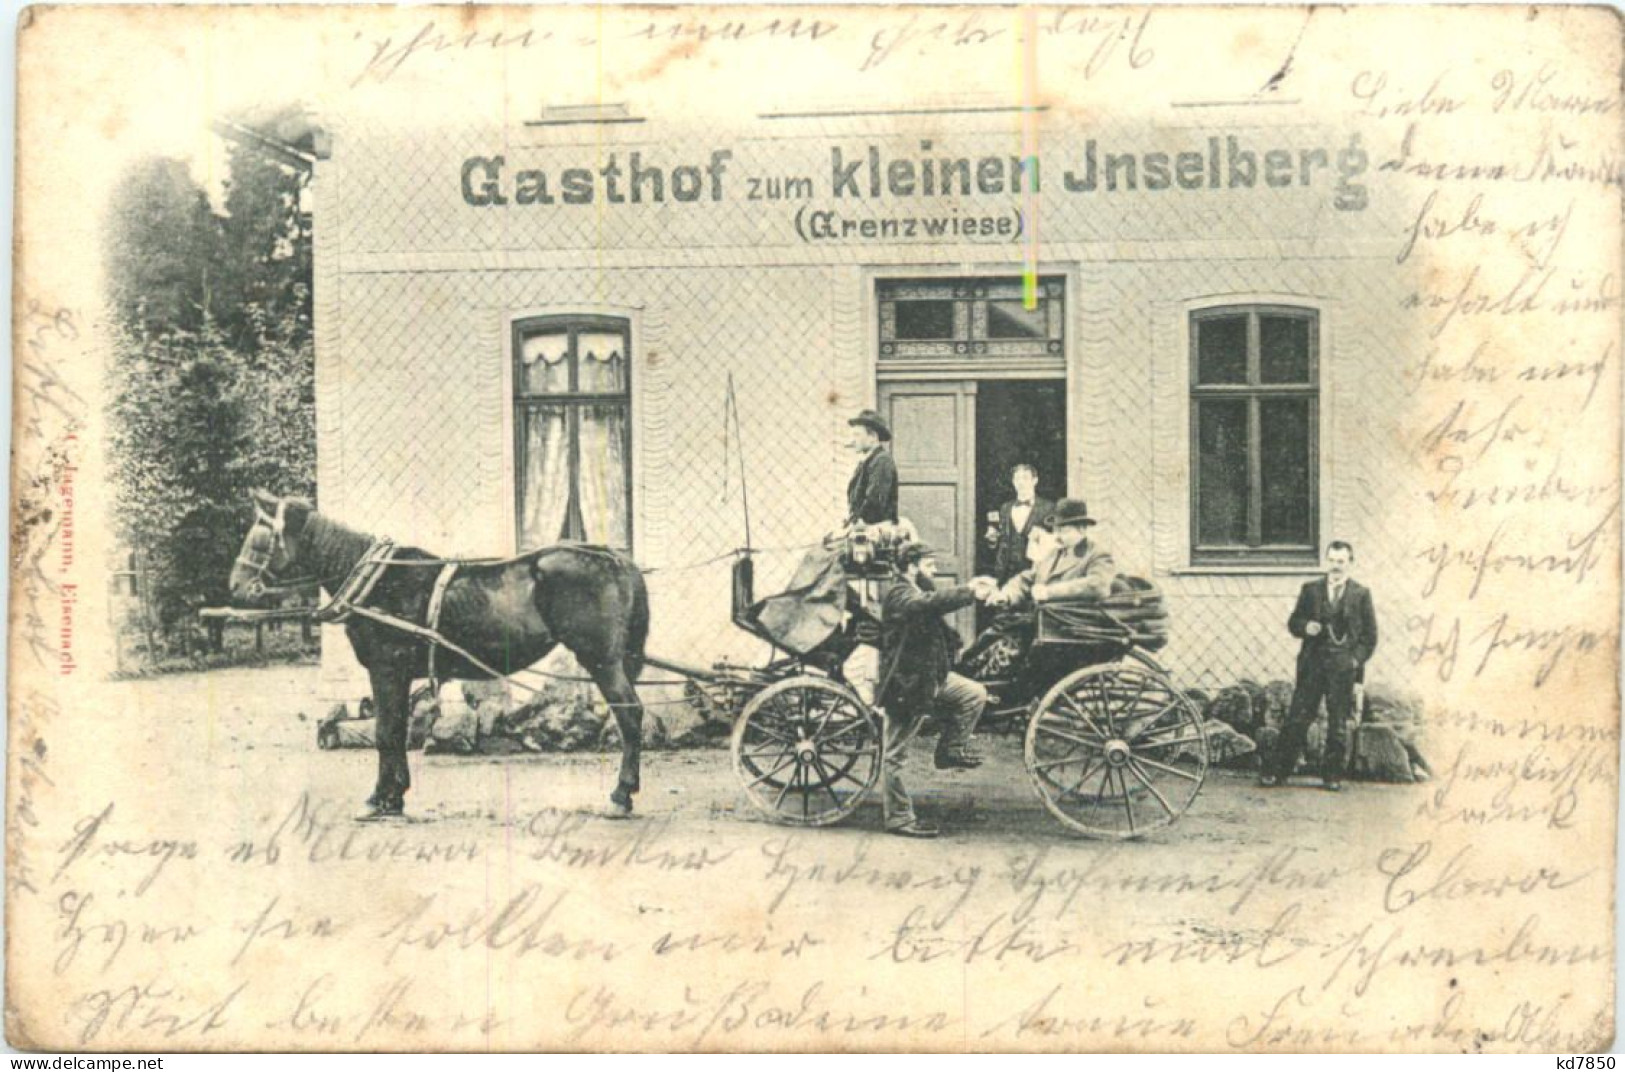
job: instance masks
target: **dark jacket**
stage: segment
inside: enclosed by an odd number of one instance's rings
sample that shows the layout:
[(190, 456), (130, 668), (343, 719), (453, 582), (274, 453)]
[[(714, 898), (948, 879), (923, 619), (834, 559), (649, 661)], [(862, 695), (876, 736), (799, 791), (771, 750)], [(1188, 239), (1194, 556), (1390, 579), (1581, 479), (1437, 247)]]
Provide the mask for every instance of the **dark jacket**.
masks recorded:
[(1041, 526), (1046, 518), (1055, 510), (1054, 502), (1036, 496), (1025, 525), (1018, 530), (1013, 521), (1013, 510), (1017, 504), (1015, 500), (1006, 501), (1000, 509), (994, 569), (997, 580), (1002, 583), (1029, 567), (1026, 551), (1028, 538), (1034, 527)]
[[(1363, 679), (1363, 668), (1378, 644), (1378, 630), (1372, 598), (1368, 589), (1352, 579), (1346, 581), (1340, 601), (1334, 606), (1330, 603), (1329, 580), (1322, 578), (1303, 585), (1287, 626), (1291, 634), (1302, 640), (1297, 662), (1297, 672), (1300, 678), (1308, 671), (1324, 668), (1354, 669), (1358, 679)], [(1309, 636), (1306, 627), (1311, 622), (1319, 622), (1323, 628), (1318, 636)]]
[(976, 601), (971, 589), (964, 585), (938, 591), (922, 577), (919, 586), (900, 575), (893, 576), (882, 596), (881, 702), (893, 715), (918, 712), (933, 699), (952, 668), (960, 643), (959, 635), (942, 617)]
[(871, 451), (858, 465), (847, 488), (848, 508), (848, 524), (859, 520), (869, 525), (884, 522), (896, 523), (898, 519), (898, 478), (896, 466), (888, 448), (883, 445)]

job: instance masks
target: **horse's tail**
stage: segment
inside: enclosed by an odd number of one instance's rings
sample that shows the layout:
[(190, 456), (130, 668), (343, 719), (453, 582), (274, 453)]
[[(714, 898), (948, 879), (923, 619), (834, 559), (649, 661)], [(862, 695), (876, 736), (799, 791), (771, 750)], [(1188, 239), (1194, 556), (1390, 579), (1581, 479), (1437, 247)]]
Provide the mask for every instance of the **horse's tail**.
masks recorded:
[(641, 672), (645, 657), (645, 648), (650, 630), (651, 614), (647, 584), (642, 572), (633, 566), (631, 571), (632, 601), (628, 626), (625, 664), (628, 677), (635, 682)]

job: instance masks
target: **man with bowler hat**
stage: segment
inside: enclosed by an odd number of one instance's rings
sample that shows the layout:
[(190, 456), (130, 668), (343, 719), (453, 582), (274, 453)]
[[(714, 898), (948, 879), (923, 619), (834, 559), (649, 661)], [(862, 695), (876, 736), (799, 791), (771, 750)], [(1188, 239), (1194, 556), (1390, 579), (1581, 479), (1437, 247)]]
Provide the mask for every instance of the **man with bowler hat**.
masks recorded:
[(926, 716), (935, 715), (942, 727), (934, 758), (937, 769), (971, 769), (982, 763), (969, 749), (971, 735), (987, 701), (988, 691), (979, 683), (951, 671), (960, 638), (943, 617), (979, 599), (988, 599), (998, 587), (991, 578), (979, 577), (964, 585), (938, 590), (934, 583), (936, 565), (932, 548), (919, 541), (909, 541), (897, 551), (897, 568), (881, 597), (882, 636), (879, 699), (887, 711), (885, 808), (887, 832), (902, 836), (922, 838), (937, 837), (937, 828), (918, 819), (901, 775), (906, 748)]
[(1047, 522), (1055, 537), (1055, 548), (1004, 584), (997, 598), (998, 603), (1012, 606), (1053, 601), (1096, 601), (1110, 595), (1118, 572), (1113, 557), (1089, 538), (1089, 529), (1098, 522), (1089, 515), (1086, 503), (1082, 499), (1062, 498)]
[(885, 523), (895, 524), (898, 520), (898, 477), (896, 465), (888, 447), (893, 435), (888, 424), (876, 411), (865, 409), (847, 423), (853, 430), (850, 448), (862, 456), (847, 488), (848, 508), (847, 524), (862, 523), (866, 525)]
[(1283, 783), (1293, 772), (1324, 697), (1328, 715), (1322, 774), (1324, 789), (1340, 791), (1346, 755), (1346, 739), (1356, 683), (1363, 680), (1363, 668), (1377, 647), (1378, 633), (1371, 592), (1350, 576), (1354, 553), (1350, 543), (1338, 539), (1327, 546), (1327, 576), (1303, 585), (1287, 626), (1292, 635), (1302, 640), (1297, 659), (1296, 682), (1289, 710), (1273, 753), (1265, 757), (1259, 784), (1269, 788)]

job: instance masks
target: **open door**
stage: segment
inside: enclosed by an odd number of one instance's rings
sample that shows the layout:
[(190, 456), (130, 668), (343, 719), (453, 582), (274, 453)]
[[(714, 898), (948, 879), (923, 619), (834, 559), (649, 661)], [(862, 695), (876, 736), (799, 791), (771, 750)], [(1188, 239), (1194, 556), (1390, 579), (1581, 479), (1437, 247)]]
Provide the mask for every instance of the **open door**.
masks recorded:
[[(936, 550), (939, 585), (962, 584), (974, 574), (976, 553), (974, 505), (976, 381), (922, 381), (918, 382), (884, 382), (879, 385), (879, 407), (893, 431), (892, 449), (899, 473), (899, 516), (911, 520), (924, 540)], [(974, 607), (955, 614), (953, 623), (968, 641), (974, 634)]]

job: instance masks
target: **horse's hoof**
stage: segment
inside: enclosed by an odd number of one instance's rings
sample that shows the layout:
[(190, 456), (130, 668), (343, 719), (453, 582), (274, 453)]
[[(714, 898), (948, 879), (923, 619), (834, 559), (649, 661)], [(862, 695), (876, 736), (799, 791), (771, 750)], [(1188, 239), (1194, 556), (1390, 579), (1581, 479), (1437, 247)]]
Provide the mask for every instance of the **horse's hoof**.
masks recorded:
[(634, 815), (633, 802), (630, 794), (616, 790), (611, 796), (609, 817), (615, 819), (629, 819)]

